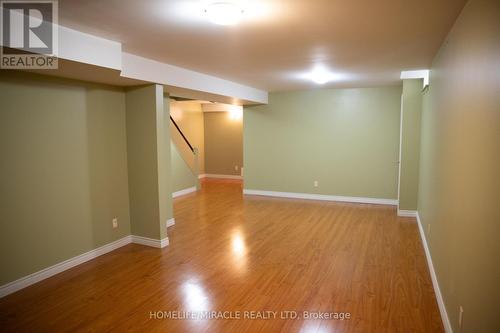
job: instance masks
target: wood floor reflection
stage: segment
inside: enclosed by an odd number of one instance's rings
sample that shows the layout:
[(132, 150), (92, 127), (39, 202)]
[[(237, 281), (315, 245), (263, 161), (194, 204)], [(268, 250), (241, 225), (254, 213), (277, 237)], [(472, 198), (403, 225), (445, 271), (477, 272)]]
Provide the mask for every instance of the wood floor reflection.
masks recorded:
[[(415, 219), (396, 217), (396, 207), (243, 196), (241, 182), (228, 180), (204, 181), (201, 192), (174, 199), (176, 225), (169, 229), (170, 246), (162, 250), (131, 244), (6, 297), (0, 300), (0, 327), (2, 332), (225, 332), (427, 332), (443, 332), (442, 325)], [(351, 314), (350, 320), (258, 319), (199, 320), (161, 319), (157, 311), (224, 311), (239, 312), (243, 316), (244, 311), (295, 311), (299, 316), (305, 311), (342, 312)]]

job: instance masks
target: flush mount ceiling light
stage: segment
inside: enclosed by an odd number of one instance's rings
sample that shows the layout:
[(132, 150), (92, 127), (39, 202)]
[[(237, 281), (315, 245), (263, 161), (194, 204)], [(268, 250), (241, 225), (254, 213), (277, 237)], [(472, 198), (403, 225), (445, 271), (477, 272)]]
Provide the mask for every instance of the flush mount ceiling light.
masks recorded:
[(244, 12), (243, 8), (237, 4), (233, 2), (227, 1), (217, 1), (211, 3), (206, 7), (204, 11), (210, 21), (215, 24), (220, 25), (234, 25), (240, 22)]
[(332, 80), (333, 78), (333, 74), (326, 69), (325, 67), (321, 66), (317, 66), (311, 71), (310, 76), (310, 78), (314, 83), (319, 84), (324, 84)]
[(296, 80), (307, 81), (312, 82), (318, 85), (323, 85), (329, 83), (333, 83), (348, 82), (357, 81), (358, 77), (356, 74), (345, 72), (336, 71), (338, 70), (333, 71), (327, 66), (321, 63), (322, 64), (316, 64), (310, 69), (305, 71), (297, 72), (290, 72), (285, 75), (290, 79)]

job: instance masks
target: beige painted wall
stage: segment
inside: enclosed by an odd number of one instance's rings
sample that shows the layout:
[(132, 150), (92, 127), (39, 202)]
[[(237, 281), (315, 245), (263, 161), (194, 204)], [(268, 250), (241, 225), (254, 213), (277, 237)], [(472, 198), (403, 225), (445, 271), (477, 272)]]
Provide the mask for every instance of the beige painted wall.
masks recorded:
[[(306, 91), (270, 93), (268, 105), (246, 107), (244, 113), (244, 141), (245, 185), (247, 189), (364, 197), (396, 199), (398, 168), (401, 87), (383, 87), (379, 88), (347, 89), (322, 89)], [(318, 187), (312, 186), (316, 179), (319, 183)]]
[[(419, 202), (418, 209), (426, 234), (440, 287), (454, 331), (467, 333), (500, 332), (500, 244), (499, 240), (500, 230), (500, 64), (500, 1), (470, 0), (463, 10), (432, 64), (429, 89), (425, 95), (422, 118)], [(458, 324), (459, 306), (463, 306), (464, 312), (463, 328), (459, 331)]]
[[(189, 101), (176, 101), (165, 98), (165, 104), (170, 103), (171, 115), (194, 148), (198, 148), (199, 156), (198, 161), (199, 173), (201, 174), (205, 172), (204, 121), (203, 112), (200, 103)], [(194, 171), (194, 159), (193, 154), (173, 124), (170, 125), (172, 136), (172, 140), (176, 146), (179, 153), (193, 171)]]
[(417, 209), (418, 199), (419, 155), (420, 156), (420, 129), (422, 106), (422, 99), (423, 79), (409, 79), (403, 81), (402, 97), (401, 138), (401, 155), (400, 159), (401, 165), (399, 188), (399, 209), (415, 211)]
[(126, 117), (128, 172), (131, 226), (132, 234), (155, 239), (162, 239), (166, 237), (166, 221), (173, 216), (171, 192), (172, 191), (171, 178), (169, 111), (168, 103), (164, 108), (163, 88), (159, 85), (149, 85), (128, 89), (126, 93)]
[[(125, 119), (125, 93), (120, 88), (52, 78), (17, 72), (0, 71), (0, 200), (0, 285), (86, 252), (130, 234)], [(112, 229), (112, 217), (119, 217), (119, 228)]]
[[(243, 129), (242, 118), (234, 117), (228, 112), (204, 112), (205, 139), (205, 172), (208, 174), (233, 175), (241, 175), (240, 169), (243, 165)], [(237, 171), (235, 168), (237, 165)]]

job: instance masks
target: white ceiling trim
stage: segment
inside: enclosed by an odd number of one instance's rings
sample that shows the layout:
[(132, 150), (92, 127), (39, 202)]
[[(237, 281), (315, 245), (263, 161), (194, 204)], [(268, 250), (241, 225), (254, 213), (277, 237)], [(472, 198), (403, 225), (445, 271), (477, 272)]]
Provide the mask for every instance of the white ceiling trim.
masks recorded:
[(228, 97), (235, 102), (268, 103), (268, 92), (227, 80), (142, 57), (122, 51), (122, 44), (117, 42), (58, 25), (59, 40), (57, 58), (105, 68), (121, 71), (121, 77), (161, 84), (179, 88)]
[(429, 74), (431, 72), (427, 69), (423, 70), (403, 71), (401, 73), (400, 79), (423, 79), (423, 87), (425, 88), (429, 83)]
[(268, 103), (268, 94), (267, 92), (216, 77), (160, 62), (124, 52), (122, 54), (122, 76), (129, 78), (144, 80), (161, 84), (173, 86), (227, 96), (237, 99), (250, 101), (258, 103)]
[(122, 70), (122, 47), (121, 43), (109, 40), (68, 28), (59, 25), (58, 29), (59, 35), (59, 47), (58, 58), (64, 59), (117, 70)]

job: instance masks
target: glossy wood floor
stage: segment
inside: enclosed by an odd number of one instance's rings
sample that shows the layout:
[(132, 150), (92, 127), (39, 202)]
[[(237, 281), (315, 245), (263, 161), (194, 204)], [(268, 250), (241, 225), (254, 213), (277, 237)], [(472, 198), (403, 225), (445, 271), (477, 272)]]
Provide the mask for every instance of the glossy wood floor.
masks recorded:
[[(240, 182), (211, 180), (204, 183), (201, 191), (175, 200), (176, 226), (169, 228), (170, 246), (162, 250), (136, 245), (129, 245), (11, 295), (0, 300), (0, 331), (5, 332), (268, 332), (443, 332), (442, 326), (415, 219), (397, 217), (395, 207), (257, 197), (242, 197)], [(150, 311), (239, 311), (243, 318), (245, 311), (296, 311), (299, 316), (305, 311), (348, 312), (352, 318), (348, 320), (261, 319), (199, 320), (171, 320), (150, 318)]]

